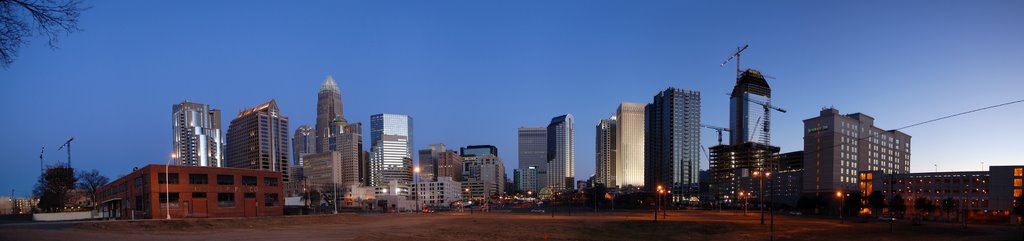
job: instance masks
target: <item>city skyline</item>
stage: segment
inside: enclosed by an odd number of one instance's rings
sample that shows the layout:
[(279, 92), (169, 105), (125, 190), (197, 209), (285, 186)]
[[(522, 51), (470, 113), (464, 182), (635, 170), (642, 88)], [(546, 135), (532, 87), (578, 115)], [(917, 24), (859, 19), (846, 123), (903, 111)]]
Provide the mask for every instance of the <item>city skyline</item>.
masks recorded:
[[(132, 3), (98, 3), (81, 17), (84, 30), (62, 40), (61, 49), (51, 50), (39, 42), (25, 47), (12, 67), (0, 71), (0, 78), (10, 83), (1, 100), (15, 104), (1, 124), (17, 127), (2, 140), (0, 158), (18, 164), (0, 171), (0, 188), (15, 189), (17, 196), (25, 196), (36, 181), (39, 147), (46, 147), (45, 163), (67, 159), (57, 148), (69, 136), (75, 136), (74, 168), (97, 170), (113, 178), (134, 168), (166, 161), (172, 153), (165, 107), (188, 99), (230, 113), (275, 98), (294, 125), (314, 123), (316, 100), (311, 94), (326, 75), (334, 75), (344, 93), (349, 122), (369, 123), (372, 113), (399, 113), (416, 118), (415, 151), (431, 143), (446, 143), (453, 147), (484, 144), (496, 145), (504, 155), (507, 174), (517, 165), (516, 127), (546, 125), (550, 117), (571, 112), (586, 131), (576, 134), (576, 180), (584, 180), (594, 172), (594, 137), (589, 126), (607, 116), (609, 107), (622, 102), (644, 102), (667, 86), (703, 92), (701, 118), (711, 125), (728, 126), (728, 95), (734, 80), (732, 67), (717, 66), (737, 46), (749, 43), (742, 65), (771, 75), (772, 103), (788, 109), (790, 113), (772, 113), (772, 144), (786, 152), (802, 150), (803, 120), (813, 117), (824, 107), (871, 114), (885, 128), (896, 128), (933, 118), (1020, 98), (1014, 91), (1024, 87), (1009, 70), (1024, 63), (1014, 43), (1024, 42), (1024, 30), (1015, 30), (1013, 8), (980, 3), (964, 6), (955, 3), (937, 4), (932, 11), (916, 12), (913, 3), (899, 3), (883, 8), (818, 3), (831, 11), (815, 12), (760, 3), (738, 5), (677, 3), (666, 6), (626, 5), (603, 2), (577, 13), (578, 3), (553, 3), (540, 10), (521, 5), (502, 10), (471, 4), (456, 6), (412, 3), (408, 6), (348, 2), (311, 11), (344, 10), (334, 22), (339, 30), (323, 30), (326, 24), (292, 30), (272, 26), (272, 32), (292, 34), (306, 46), (283, 46), (258, 55), (256, 49), (285, 39), (245, 40), (236, 36), (261, 37), (259, 27), (238, 26), (243, 20), (221, 20), (215, 13), (230, 8), (232, 4), (216, 3), (193, 19), (168, 24), (175, 14), (154, 9), (181, 10), (182, 6)], [(1024, 158), (1009, 141), (1024, 131), (1015, 121), (1024, 113), (1024, 106), (1014, 105), (903, 130), (914, 137), (913, 172), (960, 170), (981, 170), (983, 166), (1019, 164)], [(754, 23), (729, 17), (730, 12), (745, 10), (766, 21)], [(125, 130), (139, 137), (125, 144), (109, 130)], [(284, 27), (326, 18), (303, 12), (314, 17), (285, 20)], [(706, 148), (717, 142), (714, 133), (703, 129), (701, 142)], [(115, 120), (101, 116), (96, 108), (127, 112)], [(269, 13), (279, 6), (253, 2), (254, 13)], [(178, 85), (202, 85), (209, 88), (171, 92)], [(180, 30), (205, 39), (167, 35)], [(381, 99), (381, 90), (389, 91), (399, 98)], [(536, 19), (515, 16), (519, 13), (533, 13)], [(878, 17), (854, 17), (879, 11)], [(489, 37), (474, 34), (481, 27)], [(700, 166), (706, 170), (708, 162), (702, 157)], [(445, 37), (430, 35), (431, 30), (443, 33)], [(394, 40), (409, 35), (414, 41)], [(369, 27), (351, 23), (361, 20)]]

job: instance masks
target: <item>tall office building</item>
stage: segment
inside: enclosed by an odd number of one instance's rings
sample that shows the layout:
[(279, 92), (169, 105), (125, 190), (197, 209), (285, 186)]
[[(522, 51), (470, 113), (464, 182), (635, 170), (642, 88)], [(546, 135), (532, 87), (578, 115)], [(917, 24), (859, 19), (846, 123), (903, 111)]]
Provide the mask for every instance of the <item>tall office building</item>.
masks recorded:
[(302, 125), (297, 128), (291, 141), (292, 145), (293, 159), (292, 172), (291, 176), (293, 180), (302, 180), (305, 176), (303, 170), (303, 156), (309, 154), (315, 153), (315, 130), (311, 127), (307, 125)]
[(547, 178), (547, 186), (556, 191), (573, 189), (575, 182), (575, 174), (574, 170), (575, 166), (574, 139), (574, 117), (570, 114), (554, 117), (551, 122), (547, 127)]
[(911, 153), (911, 136), (896, 130), (885, 130), (873, 125), (874, 118), (861, 113), (842, 115), (834, 108), (826, 108), (821, 111), (819, 116), (804, 120), (804, 173), (803, 184), (805, 193), (833, 193), (838, 190), (853, 191), (858, 190), (858, 173), (868, 171), (890, 174), (905, 174), (909, 172)]
[(640, 186), (644, 185), (645, 180), (644, 176), (645, 172), (645, 137), (645, 104), (638, 103), (622, 102), (616, 112), (615, 134), (615, 154), (614, 175), (617, 185), (622, 186)]
[(340, 90), (334, 80), (331, 76), (327, 76), (325, 79), (318, 92), (316, 128), (316, 153), (321, 153), (329, 150), (329, 142), (331, 123), (336, 117), (343, 116), (343, 108)]
[(659, 185), (672, 190), (673, 200), (679, 201), (685, 196), (694, 192), (699, 182), (700, 124), (701, 97), (699, 92), (670, 87), (655, 96), (652, 103), (645, 106), (645, 145), (645, 163), (644, 184), (648, 190), (652, 190)]
[(244, 110), (234, 119), (230, 122), (227, 134), (227, 167), (267, 170), (281, 172), (283, 182), (290, 182), (289, 163), (289, 136), (288, 117), (281, 114), (275, 100), (271, 100), (255, 107)]
[(395, 114), (376, 114), (371, 117), (371, 148), (369, 172), (370, 172), (370, 186), (387, 186), (393, 180), (402, 185), (408, 186), (412, 184), (412, 144), (413, 122), (410, 116)]
[(362, 185), (361, 169), (367, 160), (363, 156), (362, 123), (347, 123), (344, 118), (338, 117), (331, 128), (335, 132), (332, 136), (333, 142), (331, 151), (340, 153), (342, 170), (340, 178), (341, 184), (347, 187), (354, 185)]
[(459, 182), (463, 180), (462, 176), (464, 168), (462, 156), (453, 150), (448, 150), (444, 144), (431, 144), (429, 149), (424, 149), (419, 151), (419, 156), (421, 171), (421, 181), (436, 181), (440, 177), (451, 177), (452, 180)]
[(595, 148), (596, 166), (594, 179), (596, 183), (603, 184), (607, 187), (611, 187), (616, 186), (616, 151), (616, 115), (609, 118), (600, 120), (596, 128), (596, 144)]
[(465, 162), (465, 166), (463, 187), (470, 190), (467, 197), (473, 199), (486, 199), (494, 195), (504, 195), (506, 181), (504, 163), (500, 157), (490, 154), (484, 154), (482, 155), (475, 155), (463, 156)]
[(223, 165), (223, 154), (222, 150), (223, 138), (221, 131), (221, 125), (220, 110), (211, 108), (207, 105), (186, 101), (172, 106), (172, 119), (173, 153), (173, 160), (176, 165), (201, 166), (219, 167)]
[(546, 178), (547, 172), (547, 129), (543, 127), (523, 127), (518, 129), (518, 158), (519, 160), (518, 169), (523, 170), (527, 170), (532, 167), (533, 175), (525, 175), (521, 181), (523, 185), (520, 190), (531, 190), (536, 193), (542, 188), (547, 186)]
[(525, 169), (516, 169), (518, 174), (516, 174), (518, 179), (518, 191), (522, 193), (533, 194), (539, 194), (540, 188), (541, 188), (538, 184), (538, 174), (539, 166), (530, 166)]
[(771, 99), (771, 90), (766, 80), (759, 71), (752, 69), (747, 69), (738, 77), (730, 98), (730, 144), (742, 144), (748, 142), (755, 142), (763, 144), (770, 144), (770, 131), (768, 130), (770, 123), (770, 112), (766, 112), (764, 108), (760, 103), (768, 104)]

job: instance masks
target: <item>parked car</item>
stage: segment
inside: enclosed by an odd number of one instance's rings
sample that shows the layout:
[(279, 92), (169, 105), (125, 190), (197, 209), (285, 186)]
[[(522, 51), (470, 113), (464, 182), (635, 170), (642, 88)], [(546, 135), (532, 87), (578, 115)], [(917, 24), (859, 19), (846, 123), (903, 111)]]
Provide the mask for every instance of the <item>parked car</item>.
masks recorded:
[(434, 213), (435, 211), (435, 210), (428, 208), (424, 208), (420, 211), (423, 213)]
[(544, 213), (547, 212), (543, 209), (533, 209), (529, 212), (534, 213)]
[(802, 214), (802, 212), (796, 211), (793, 211), (789, 212), (790, 215), (799, 216), (803, 215)]
[(888, 221), (896, 221), (897, 219), (888, 215), (883, 215), (878, 218), (879, 220)]

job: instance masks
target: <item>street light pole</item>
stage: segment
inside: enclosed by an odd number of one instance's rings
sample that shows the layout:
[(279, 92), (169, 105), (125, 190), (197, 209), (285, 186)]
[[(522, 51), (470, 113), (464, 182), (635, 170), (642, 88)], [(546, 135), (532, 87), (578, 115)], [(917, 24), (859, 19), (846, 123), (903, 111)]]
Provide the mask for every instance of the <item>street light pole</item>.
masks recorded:
[(416, 207), (417, 211), (421, 211), (420, 208), (420, 204), (418, 199), (420, 195), (419, 194), (419, 188), (418, 184), (420, 169), (419, 165), (414, 168), (415, 177), (414, 175), (414, 188), (415, 194), (414, 199), (416, 203)]
[(175, 157), (175, 154), (172, 154), (170, 160), (169, 158), (165, 166), (165, 204), (164, 202), (166, 209), (166, 219), (169, 220), (171, 219), (170, 212), (170, 206), (169, 185), (169, 166), (171, 162)]
[(836, 196), (840, 198), (840, 204), (839, 215), (841, 220), (841, 224), (845, 223), (844, 222), (843, 215), (843, 206), (845, 201), (845, 197), (843, 195), (841, 191), (836, 193), (838, 195)]
[(760, 223), (761, 225), (765, 224), (764, 209), (764, 192), (763, 188), (764, 176), (764, 168), (762, 163), (761, 171), (760, 172), (756, 171), (755, 170), (754, 175), (758, 177), (759, 181), (759, 203)]

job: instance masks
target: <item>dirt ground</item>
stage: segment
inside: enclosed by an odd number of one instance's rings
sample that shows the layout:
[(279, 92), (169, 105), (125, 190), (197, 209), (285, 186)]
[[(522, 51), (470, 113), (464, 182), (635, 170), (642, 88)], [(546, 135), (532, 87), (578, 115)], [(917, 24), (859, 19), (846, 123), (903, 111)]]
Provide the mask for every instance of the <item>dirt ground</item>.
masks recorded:
[[(569, 217), (565, 213), (549, 214), (501, 213), (367, 214), (352, 214), (225, 219), (200, 219), (129, 221), (100, 221), (75, 223), (60, 225), (0, 225), (0, 240), (299, 240), (303, 241), (322, 240), (648, 240), (770, 240), (770, 225), (759, 225), (759, 217), (754, 213), (744, 216), (736, 212), (696, 211), (677, 211), (668, 213), (668, 219), (652, 222), (653, 214), (648, 212), (586, 213), (575, 212)], [(774, 240), (1021, 240), (1023, 231), (1014, 226), (1004, 225), (970, 225), (965, 229), (956, 224), (942, 223), (926, 223), (921, 226), (913, 226), (906, 222), (897, 222), (891, 234), (887, 222), (847, 223), (841, 225), (837, 219), (776, 215)]]

